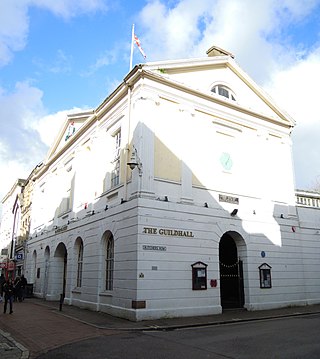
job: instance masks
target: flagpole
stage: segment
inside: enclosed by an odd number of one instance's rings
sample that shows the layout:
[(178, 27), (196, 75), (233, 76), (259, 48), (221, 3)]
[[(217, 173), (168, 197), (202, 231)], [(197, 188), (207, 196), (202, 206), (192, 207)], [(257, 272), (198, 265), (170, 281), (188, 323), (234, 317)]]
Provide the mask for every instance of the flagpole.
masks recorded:
[(134, 39), (134, 23), (132, 26), (132, 30), (131, 45), (130, 61), (130, 67), (129, 71), (131, 71), (132, 67), (133, 59), (133, 55)]

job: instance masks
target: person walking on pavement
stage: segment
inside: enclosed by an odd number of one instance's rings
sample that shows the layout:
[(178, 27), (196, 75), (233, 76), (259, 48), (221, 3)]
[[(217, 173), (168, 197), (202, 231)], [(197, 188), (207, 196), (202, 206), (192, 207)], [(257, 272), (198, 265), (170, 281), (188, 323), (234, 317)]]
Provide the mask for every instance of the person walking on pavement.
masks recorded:
[(21, 276), (21, 286), (22, 298), (22, 302), (25, 298), (26, 294), (27, 283), (27, 280), (23, 274)]
[(1, 298), (3, 294), (3, 286), (5, 282), (5, 278), (3, 274), (1, 274), (0, 279), (0, 294)]
[(13, 308), (14, 290), (14, 286), (12, 281), (8, 279), (7, 280), (3, 285), (4, 299), (4, 314), (6, 313), (7, 309), (8, 302), (9, 302), (10, 310), (10, 312), (8, 313), (12, 314), (13, 312)]

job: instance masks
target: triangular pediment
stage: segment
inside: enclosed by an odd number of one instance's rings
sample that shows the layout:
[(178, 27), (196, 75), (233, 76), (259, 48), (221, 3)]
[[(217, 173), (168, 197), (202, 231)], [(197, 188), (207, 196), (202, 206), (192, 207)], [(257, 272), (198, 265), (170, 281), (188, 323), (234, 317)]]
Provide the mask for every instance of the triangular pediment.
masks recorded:
[(64, 123), (55, 139), (53, 144), (50, 149), (47, 156), (47, 162), (65, 147), (66, 147), (70, 141), (78, 132), (84, 124), (92, 114), (92, 111), (86, 111), (80, 113), (67, 115)]
[[(178, 84), (185, 86), (210, 96), (217, 101), (225, 101), (225, 105), (233, 105), (244, 111), (249, 111), (278, 122), (285, 126), (291, 127), (295, 125), (294, 121), (287, 113), (277, 106), (273, 99), (245, 73), (235, 61), (232, 54), (215, 46), (208, 50), (210, 56), (203, 58), (166, 61), (142, 65), (145, 71), (151, 72)], [(234, 95), (235, 102), (216, 93), (212, 92), (212, 89), (219, 84), (231, 90)]]

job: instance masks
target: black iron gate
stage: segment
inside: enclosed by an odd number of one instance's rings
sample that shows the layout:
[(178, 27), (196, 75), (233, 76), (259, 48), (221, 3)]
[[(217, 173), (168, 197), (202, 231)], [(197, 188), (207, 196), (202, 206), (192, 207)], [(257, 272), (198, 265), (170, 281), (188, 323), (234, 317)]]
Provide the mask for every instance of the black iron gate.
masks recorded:
[(231, 308), (242, 308), (244, 304), (244, 296), (243, 273), (243, 265), (242, 260), (238, 259), (232, 263), (224, 262), (220, 259), (220, 280), (221, 302), (222, 308), (226, 309)]

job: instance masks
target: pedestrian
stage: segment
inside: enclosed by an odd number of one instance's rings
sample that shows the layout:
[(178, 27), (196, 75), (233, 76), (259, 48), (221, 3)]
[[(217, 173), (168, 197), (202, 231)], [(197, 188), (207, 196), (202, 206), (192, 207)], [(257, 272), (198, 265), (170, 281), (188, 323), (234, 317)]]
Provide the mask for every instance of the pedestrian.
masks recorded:
[(23, 274), (21, 276), (21, 288), (22, 298), (22, 302), (25, 299), (27, 286), (27, 280)]
[(0, 279), (0, 295), (2, 298), (3, 294), (3, 285), (5, 282), (5, 278), (3, 274), (1, 274)]
[(10, 310), (10, 312), (8, 313), (12, 314), (13, 312), (13, 308), (14, 290), (14, 285), (12, 280), (7, 279), (3, 286), (4, 298), (4, 314), (6, 313), (7, 309), (8, 302), (9, 302)]

